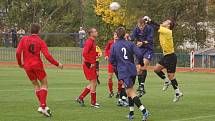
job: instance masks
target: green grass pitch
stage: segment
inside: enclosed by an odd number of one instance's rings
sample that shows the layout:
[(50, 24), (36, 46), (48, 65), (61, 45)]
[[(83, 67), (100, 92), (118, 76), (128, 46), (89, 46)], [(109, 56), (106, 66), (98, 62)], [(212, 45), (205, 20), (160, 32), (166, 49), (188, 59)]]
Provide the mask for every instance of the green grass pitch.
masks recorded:
[[(128, 121), (125, 117), (128, 113), (128, 108), (122, 107), (116, 107), (116, 98), (108, 98), (107, 84), (106, 81), (107, 75), (105, 70), (101, 70), (101, 85), (98, 86), (97, 91), (97, 101), (101, 104), (101, 108), (97, 109), (90, 107), (89, 94), (85, 101), (87, 107), (80, 107), (74, 100), (80, 93), (83, 88), (88, 82), (86, 81), (81, 69), (71, 69), (59, 70), (52, 68), (46, 69), (48, 74), (49, 86), (48, 98), (47, 102), (53, 113), (53, 117), (47, 118), (36, 112), (38, 107), (38, 103), (34, 93), (33, 87), (22, 69), (9, 67), (0, 67), (0, 105), (1, 109), (0, 114), (0, 121)], [(177, 103), (172, 102), (174, 92), (171, 86), (167, 92), (162, 92), (162, 82), (153, 72), (149, 72), (146, 83), (146, 88), (147, 94), (141, 98), (142, 101), (151, 114), (148, 121), (215, 121), (215, 85), (214, 74), (210, 73), (177, 73), (177, 77), (181, 90), (184, 94), (184, 97)], [(141, 121), (141, 113), (136, 107), (134, 121)], [(115, 83), (115, 92), (116, 90), (116, 80)]]

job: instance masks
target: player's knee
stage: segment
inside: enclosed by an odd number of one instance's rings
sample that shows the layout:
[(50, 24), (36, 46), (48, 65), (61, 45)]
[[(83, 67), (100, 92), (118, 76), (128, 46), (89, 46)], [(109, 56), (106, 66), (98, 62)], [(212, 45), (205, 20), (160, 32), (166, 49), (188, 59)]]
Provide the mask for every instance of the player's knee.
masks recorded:
[(175, 74), (168, 74), (168, 78), (169, 80), (173, 80), (175, 78), (174, 75)]

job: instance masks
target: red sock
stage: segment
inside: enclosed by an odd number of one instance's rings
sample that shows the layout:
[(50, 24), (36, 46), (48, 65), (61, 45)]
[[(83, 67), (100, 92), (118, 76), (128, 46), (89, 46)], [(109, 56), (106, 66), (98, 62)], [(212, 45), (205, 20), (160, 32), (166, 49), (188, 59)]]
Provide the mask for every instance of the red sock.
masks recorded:
[(46, 88), (41, 88), (40, 93), (40, 105), (44, 110), (46, 106), (46, 104), (47, 90)]
[(119, 94), (122, 88), (122, 83), (121, 85), (120, 81), (118, 81), (118, 94)]
[(96, 92), (91, 92), (91, 104), (94, 105), (95, 105), (96, 101)]
[(82, 92), (80, 96), (79, 97), (80, 100), (82, 100), (89, 94), (90, 90), (90, 89), (86, 87)]
[(40, 103), (40, 89), (36, 89), (38, 90), (35, 90), (35, 94), (37, 97)]
[(108, 80), (108, 85), (110, 94), (111, 93), (113, 93), (113, 81), (112, 80)]

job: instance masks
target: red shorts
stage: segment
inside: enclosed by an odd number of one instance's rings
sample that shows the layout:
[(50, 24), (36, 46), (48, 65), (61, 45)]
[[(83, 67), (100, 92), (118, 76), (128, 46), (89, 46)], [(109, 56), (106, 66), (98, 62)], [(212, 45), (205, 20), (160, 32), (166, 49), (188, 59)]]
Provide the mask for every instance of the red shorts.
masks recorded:
[(83, 69), (85, 76), (87, 80), (96, 80), (97, 79), (96, 66), (92, 67), (93, 68), (89, 68), (85, 65), (87, 64), (83, 64)]
[(114, 73), (114, 70), (112, 65), (111, 64), (110, 62), (108, 65), (108, 73)]
[(37, 68), (33, 69), (25, 69), (25, 71), (31, 81), (38, 80), (42, 80), (46, 77), (46, 73), (44, 69), (45, 68)]

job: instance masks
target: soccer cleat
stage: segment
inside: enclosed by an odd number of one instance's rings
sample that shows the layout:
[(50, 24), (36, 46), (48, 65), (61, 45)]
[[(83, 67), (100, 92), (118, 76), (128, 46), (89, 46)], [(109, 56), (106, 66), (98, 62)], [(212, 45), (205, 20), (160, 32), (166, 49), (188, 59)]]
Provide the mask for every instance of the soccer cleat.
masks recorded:
[(149, 112), (147, 110), (144, 115), (143, 113), (142, 121), (146, 121), (149, 116)]
[(117, 106), (122, 106), (126, 107), (129, 106), (128, 102), (125, 100), (119, 100), (117, 104)]
[(114, 94), (112, 91), (109, 95), (109, 98), (111, 98), (115, 95)]
[(130, 114), (125, 117), (129, 119), (129, 120), (133, 120), (134, 119), (134, 115), (130, 115)]
[(119, 93), (117, 91), (116, 96), (116, 98), (119, 98)]
[(170, 81), (165, 81), (163, 85), (163, 89), (161, 90), (166, 91), (167, 91), (168, 88), (171, 83)]
[(52, 115), (50, 109), (47, 107), (44, 108), (46, 109), (42, 109), (42, 114), (47, 117), (51, 117)]
[(84, 101), (79, 99), (78, 97), (75, 101), (80, 104), (80, 106), (84, 107), (85, 106)]
[(39, 107), (37, 111), (40, 113), (42, 113), (42, 107)]
[(100, 108), (100, 104), (96, 103), (95, 104), (91, 104), (92, 107), (96, 108)]
[(174, 97), (173, 102), (178, 102), (183, 95), (183, 93), (179, 92), (181, 93), (176, 93), (176, 95)]

